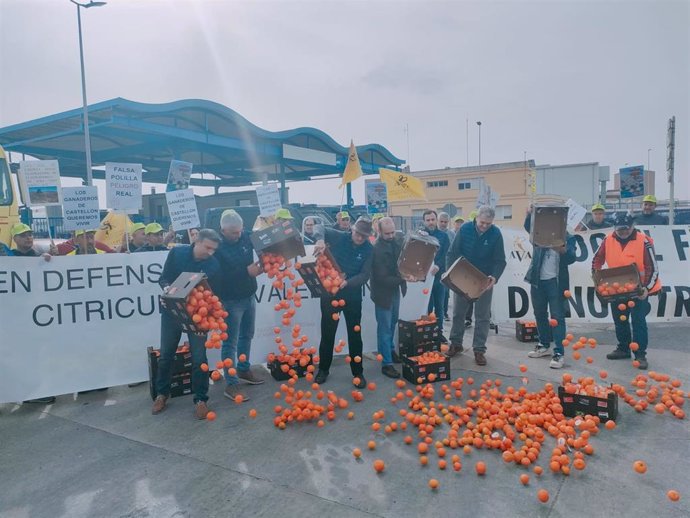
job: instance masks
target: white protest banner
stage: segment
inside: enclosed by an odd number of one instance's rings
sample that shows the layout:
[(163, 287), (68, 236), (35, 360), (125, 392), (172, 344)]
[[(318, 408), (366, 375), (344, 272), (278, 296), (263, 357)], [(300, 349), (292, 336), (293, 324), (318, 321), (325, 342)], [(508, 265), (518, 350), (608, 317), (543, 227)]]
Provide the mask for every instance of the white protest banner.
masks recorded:
[(124, 211), (128, 213), (137, 213), (142, 207), (142, 164), (116, 163), (106, 162), (105, 167), (106, 193), (106, 207), (110, 209)]
[(193, 167), (193, 163), (177, 160), (172, 160), (170, 164), (168, 177), (167, 181), (166, 192), (188, 189)]
[[(665, 322), (690, 318), (690, 227), (686, 226), (642, 226), (638, 228), (653, 237), (660, 278), (663, 287), (660, 294), (649, 298), (653, 309), (647, 317), (647, 322)], [(522, 230), (502, 229), (507, 265), (494, 290), (492, 308), (495, 320), (503, 322), (521, 318), (533, 318), (530, 296), (530, 285), (523, 280), (531, 260), (532, 248), (527, 234)], [(612, 322), (608, 305), (603, 306), (596, 296), (591, 276), (591, 267), (593, 256), (608, 232), (596, 231), (575, 234), (576, 250), (576, 262), (569, 267), (571, 297), (569, 301), (570, 318), (583, 322)]]
[(63, 228), (66, 230), (96, 230), (100, 225), (101, 220), (100, 215), (97, 186), (82, 186), (80, 187), (66, 187), (61, 189), (63, 203), (62, 207), (63, 217)]
[[(160, 319), (158, 299), (161, 290), (157, 283), (168, 252), (150, 252), (139, 254), (99, 254), (55, 257), (49, 262), (36, 258), (0, 257), (0, 297), (10, 302), (0, 304), (0, 328), (4, 331), (0, 344), (0, 403), (17, 401), (148, 380), (146, 347), (160, 345)], [(253, 363), (265, 363), (268, 353), (276, 351), (274, 327), (281, 326), (282, 312), (276, 312), (274, 306), (286, 297), (286, 288), (279, 290), (272, 285), (273, 280), (262, 274), (258, 279), (258, 289), (256, 293), (256, 325), (250, 359)], [(294, 289), (303, 296), (302, 306), (293, 319), (311, 339), (305, 346), (318, 348), (320, 336), (320, 300), (311, 296), (304, 285)], [(413, 320), (426, 313), (428, 297), (422, 290), (430, 287), (434, 277), (430, 276), (426, 283), (409, 283), (407, 295), (401, 301), (400, 318)], [(376, 323), (369, 291), (365, 289), (362, 312), (362, 336), (365, 351), (376, 350)], [(220, 360), (220, 350), (208, 350), (209, 366)], [(338, 327), (337, 340), (347, 338), (345, 322)], [(27, 375), (26, 366), (31, 366), (31, 376)], [(284, 329), (284, 335), (288, 335), (291, 329)]]
[(574, 231), (585, 216), (587, 214), (587, 210), (572, 199), (568, 199), (565, 204), (568, 208), (567, 223), (567, 227), (570, 231)]
[(174, 231), (178, 231), (201, 227), (194, 193), (192, 189), (179, 190), (166, 192), (166, 200), (171, 223)]
[(59, 165), (57, 160), (37, 160), (33, 161), (23, 161), (19, 162), (19, 174), (20, 182), (25, 203), (29, 206), (55, 206), (61, 204), (60, 195), (61, 184), (60, 180)]
[(272, 183), (264, 186), (257, 186), (256, 191), (258, 202), (260, 209), (260, 215), (264, 217), (274, 216), (277, 210), (281, 208), (282, 206), (278, 189), (277, 184)]

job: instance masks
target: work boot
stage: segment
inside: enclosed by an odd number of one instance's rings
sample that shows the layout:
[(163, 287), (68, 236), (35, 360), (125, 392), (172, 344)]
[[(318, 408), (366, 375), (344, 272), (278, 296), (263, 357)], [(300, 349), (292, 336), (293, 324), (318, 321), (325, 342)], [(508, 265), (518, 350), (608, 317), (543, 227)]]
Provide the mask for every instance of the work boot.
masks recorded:
[(363, 375), (353, 377), (359, 379), (359, 383), (353, 385), (359, 389), (363, 389), (366, 388), (367, 384), (366, 380)]
[(618, 348), (617, 347), (614, 351), (606, 355), (606, 358), (611, 360), (626, 359), (630, 359), (631, 357), (631, 353), (629, 350), (625, 350)]
[(198, 401), (195, 405), (195, 417), (200, 420), (202, 420), (206, 419), (209, 412), (206, 402), (202, 401)]
[(475, 359), (475, 363), (480, 366), (484, 366), (488, 363), (485, 357), (485, 354), (481, 352), (476, 352), (474, 353)]
[(224, 391), (224, 397), (236, 401), (237, 396), (242, 396), (242, 400), (243, 402), (247, 401), (251, 398), (244, 393), (237, 383), (232, 385), (228, 385)]
[(156, 415), (162, 412), (167, 406), (167, 402), (168, 396), (159, 395), (155, 398), (152, 409), (152, 415)]
[(251, 385), (255, 385), (264, 384), (265, 380), (257, 376), (250, 370), (246, 371), (239, 371), (238, 374), (239, 379), (240, 379)]
[(321, 370), (319, 370), (315, 378), (315, 382), (320, 385), (321, 384), (325, 383), (328, 377), (329, 373)]
[(635, 359), (639, 362), (639, 364), (637, 368), (641, 370), (647, 370), (648, 368), (648, 360), (647, 362), (646, 356), (640, 356)]
[(400, 378), (400, 373), (391, 365), (387, 365), (382, 367), (382, 374), (383, 374), (388, 377), (391, 378), (395, 379)]
[(446, 357), (451, 358), (457, 355), (457, 354), (461, 354), (464, 350), (464, 348), (462, 344), (456, 345), (451, 344), (449, 347), (448, 351), (445, 353)]

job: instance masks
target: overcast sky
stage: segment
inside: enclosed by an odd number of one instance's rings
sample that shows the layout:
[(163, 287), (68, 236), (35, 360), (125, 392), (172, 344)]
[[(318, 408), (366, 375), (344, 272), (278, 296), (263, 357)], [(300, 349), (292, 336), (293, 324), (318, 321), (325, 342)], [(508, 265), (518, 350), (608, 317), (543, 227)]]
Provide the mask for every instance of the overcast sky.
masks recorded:
[[(275, 131), (310, 125), (326, 132), (342, 145), (378, 142), (403, 159), (409, 158), (405, 125), (409, 124), (410, 162), (413, 170), (473, 165), (478, 161), (477, 120), (482, 121), (482, 164), (523, 160), (524, 152), (539, 164), (561, 164), (597, 161), (615, 171), (626, 165), (647, 164), (649, 150), (651, 169), (657, 171), (657, 194), (668, 197), (665, 170), (666, 127), (669, 116), (677, 116), (676, 196), (690, 199), (689, 165), (690, 81), (690, 1), (471, 1), (254, 1), (110, 0), (106, 6), (82, 11), (89, 103), (120, 97), (152, 103), (191, 98), (209, 99), (230, 107), (260, 127)], [(81, 106), (76, 7), (67, 0), (0, 0), (0, 127)], [(316, 202), (313, 186), (291, 188), (291, 201)], [(340, 202), (337, 189), (322, 181), (318, 202)], [(363, 203), (361, 179), (355, 189), (355, 203)], [(470, 122), (468, 157), (466, 142), (466, 119)]]

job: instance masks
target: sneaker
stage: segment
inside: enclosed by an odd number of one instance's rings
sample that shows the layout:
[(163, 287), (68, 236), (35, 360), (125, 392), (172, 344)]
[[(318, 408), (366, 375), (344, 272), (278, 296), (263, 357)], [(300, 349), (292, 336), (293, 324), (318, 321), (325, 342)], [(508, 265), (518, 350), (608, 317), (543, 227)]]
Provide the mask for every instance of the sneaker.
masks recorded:
[(246, 371), (238, 371), (238, 378), (244, 381), (248, 384), (252, 385), (256, 385), (263, 384), (265, 380), (257, 376), (250, 370)]
[(465, 328), (470, 328), (472, 325), (472, 320), (470, 319), (466, 319), (465, 322)]
[(528, 353), (528, 357), (533, 358), (538, 358), (552, 355), (551, 354), (550, 347), (539, 344), (535, 348), (534, 350)]
[(488, 363), (485, 357), (485, 354), (481, 352), (476, 352), (474, 353), (475, 359), (475, 363), (480, 366), (484, 366)]
[(152, 409), (152, 415), (156, 415), (162, 412), (167, 406), (167, 402), (168, 396), (159, 395), (155, 398)]
[(392, 354), (392, 362), (395, 364), (400, 364), (402, 363), (400, 357), (397, 352), (393, 351)]
[(224, 397), (236, 401), (236, 396), (242, 396), (242, 401), (244, 402), (249, 401), (250, 397), (244, 393), (237, 383), (232, 385), (227, 385), (224, 391)]
[(391, 365), (387, 365), (382, 367), (382, 374), (383, 374), (388, 377), (391, 378), (395, 379), (400, 378), (400, 373)]
[(640, 356), (635, 359), (639, 362), (638, 369), (643, 370), (647, 370), (648, 368), (648, 362), (645, 356)]
[(564, 359), (563, 355), (559, 354), (554, 354), (550, 363), (550, 368), (555, 369), (561, 369), (564, 365)]
[(358, 384), (355, 384), (355, 387), (359, 389), (363, 389), (366, 388), (367, 384), (366, 380), (363, 375), (355, 376), (360, 380)]
[(51, 404), (55, 402), (57, 397), (53, 396), (49, 396), (49, 397), (36, 398), (34, 399), (23, 401), (23, 403), (40, 404)]
[(626, 359), (630, 359), (631, 357), (631, 353), (629, 350), (625, 350), (618, 348), (617, 347), (614, 351), (606, 355), (606, 358), (611, 360)]
[(452, 343), (449, 347), (448, 351), (445, 353), (446, 357), (451, 358), (457, 355), (457, 354), (461, 354), (464, 350), (464, 349), (463, 345), (452, 345)]
[(315, 378), (315, 382), (320, 385), (321, 384), (325, 383), (328, 377), (329, 373), (319, 370)]
[(206, 402), (202, 401), (198, 401), (195, 405), (195, 417), (200, 420), (202, 420), (206, 419), (209, 412)]

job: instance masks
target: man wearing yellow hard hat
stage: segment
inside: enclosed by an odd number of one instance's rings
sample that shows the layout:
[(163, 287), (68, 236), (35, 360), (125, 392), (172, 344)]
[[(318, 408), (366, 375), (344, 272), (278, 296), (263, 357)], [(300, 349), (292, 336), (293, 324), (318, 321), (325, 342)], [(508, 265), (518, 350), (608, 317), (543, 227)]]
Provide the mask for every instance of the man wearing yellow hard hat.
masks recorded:
[(281, 208), (276, 211), (276, 212), (274, 217), (276, 222), (292, 220), (294, 219), (289, 210), (289, 209), (285, 208)]
[(589, 229), (594, 230), (609, 228), (613, 226), (613, 223), (610, 219), (606, 218), (606, 214), (604, 205), (598, 203), (591, 206), (591, 219), (586, 225)]
[(337, 230), (345, 231), (349, 231), (351, 227), (350, 216), (347, 211), (339, 211), (336, 215), (336, 223), (333, 228)]
[(95, 246), (95, 236), (96, 230), (77, 230), (74, 234), (73, 243), (74, 241), (74, 249), (67, 253), (66, 255), (75, 255), (98, 254), (107, 253)]
[(146, 242), (147, 243), (143, 246), (133, 251), (135, 252), (168, 251), (168, 248), (164, 245), (165, 235), (165, 229), (158, 223), (154, 222), (145, 226), (144, 231)]
[(655, 196), (650, 194), (643, 197), (642, 212), (636, 215), (633, 222), (637, 225), (668, 225), (669, 221), (668, 217), (661, 215), (656, 212), (657, 200)]

